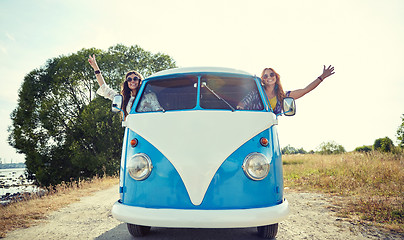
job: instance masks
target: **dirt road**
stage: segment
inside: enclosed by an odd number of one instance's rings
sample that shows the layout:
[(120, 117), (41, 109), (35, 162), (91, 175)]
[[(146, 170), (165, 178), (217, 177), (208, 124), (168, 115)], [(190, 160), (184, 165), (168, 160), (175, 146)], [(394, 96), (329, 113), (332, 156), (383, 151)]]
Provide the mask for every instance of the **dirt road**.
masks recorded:
[[(36, 226), (8, 233), (6, 239), (72, 239), (76, 240), (87, 239), (133, 239), (127, 230), (125, 224), (114, 219), (110, 212), (111, 207), (118, 198), (118, 187), (115, 186), (106, 190), (98, 191), (95, 195), (83, 198), (78, 202), (51, 214), (48, 219)], [(337, 217), (328, 207), (332, 205), (325, 195), (309, 193), (299, 193), (286, 191), (284, 196), (288, 199), (291, 209), (291, 213), (286, 221), (280, 223), (277, 240), (295, 239), (403, 239), (403, 235), (386, 235), (372, 228), (355, 225)], [(153, 239), (199, 239), (203, 240), (212, 239), (241, 239), (262, 239), (257, 236), (255, 228), (229, 229), (184, 229), (152, 228), (151, 233), (142, 239), (148, 240)]]

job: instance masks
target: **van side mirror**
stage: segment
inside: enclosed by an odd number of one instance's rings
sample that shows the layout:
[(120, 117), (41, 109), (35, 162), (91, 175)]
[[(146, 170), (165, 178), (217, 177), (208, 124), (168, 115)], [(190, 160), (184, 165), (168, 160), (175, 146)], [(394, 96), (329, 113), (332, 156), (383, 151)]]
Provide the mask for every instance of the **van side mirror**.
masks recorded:
[(123, 96), (121, 95), (115, 95), (113, 100), (112, 102), (112, 106), (111, 108), (112, 112), (117, 113), (121, 111), (123, 111), (122, 108), (123, 100)]
[(289, 97), (285, 97), (283, 100), (283, 112), (285, 116), (291, 116), (295, 115), (296, 111), (296, 109), (295, 100), (293, 98)]

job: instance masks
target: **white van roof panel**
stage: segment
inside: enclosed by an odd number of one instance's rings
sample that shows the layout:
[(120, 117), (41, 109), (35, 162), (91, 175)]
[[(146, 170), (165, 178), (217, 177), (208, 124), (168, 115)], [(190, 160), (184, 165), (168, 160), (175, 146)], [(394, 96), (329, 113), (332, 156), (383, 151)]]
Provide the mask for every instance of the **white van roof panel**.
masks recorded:
[(152, 76), (146, 77), (148, 78), (157, 77), (167, 75), (177, 74), (190, 73), (224, 73), (237, 74), (248, 75), (252, 76), (253, 75), (245, 71), (230, 68), (216, 67), (183, 67), (181, 68), (175, 68), (161, 71), (151, 75)]

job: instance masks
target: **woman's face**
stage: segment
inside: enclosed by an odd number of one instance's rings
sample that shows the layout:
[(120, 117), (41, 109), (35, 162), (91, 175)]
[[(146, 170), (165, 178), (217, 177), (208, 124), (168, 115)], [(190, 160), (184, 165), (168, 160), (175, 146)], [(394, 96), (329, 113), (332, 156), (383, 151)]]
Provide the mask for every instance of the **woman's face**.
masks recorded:
[(268, 86), (270, 85), (274, 85), (276, 82), (276, 76), (274, 72), (272, 70), (268, 69), (264, 71), (264, 76), (263, 74), (262, 80), (263, 84)]
[(140, 80), (137, 75), (133, 74), (131, 74), (127, 76), (126, 80), (128, 84), (129, 89), (134, 90), (138, 88), (140, 83)]

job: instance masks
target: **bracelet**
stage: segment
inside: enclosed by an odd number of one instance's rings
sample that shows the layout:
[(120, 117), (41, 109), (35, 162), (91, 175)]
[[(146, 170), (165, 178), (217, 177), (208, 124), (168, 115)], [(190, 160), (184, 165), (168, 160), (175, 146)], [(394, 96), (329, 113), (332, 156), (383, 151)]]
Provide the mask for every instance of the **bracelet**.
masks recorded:
[(323, 80), (320, 75), (318, 78), (318, 80), (319, 78), (322, 82)]
[(101, 73), (100, 70), (97, 70), (93, 72), (96, 74), (97, 75)]

